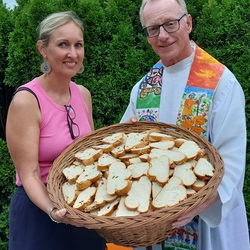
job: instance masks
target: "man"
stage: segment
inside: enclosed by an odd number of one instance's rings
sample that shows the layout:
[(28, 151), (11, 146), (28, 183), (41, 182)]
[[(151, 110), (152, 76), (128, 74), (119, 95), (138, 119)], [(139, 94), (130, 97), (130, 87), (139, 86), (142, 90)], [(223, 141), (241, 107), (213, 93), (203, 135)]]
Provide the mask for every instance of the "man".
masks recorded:
[[(242, 190), (244, 181), (245, 165), (246, 138), (245, 103), (243, 91), (235, 76), (227, 68), (198, 46), (195, 42), (191, 41), (189, 36), (192, 30), (192, 17), (188, 13), (184, 0), (143, 0), (140, 11), (141, 22), (147, 37), (148, 41), (155, 53), (159, 55), (160, 61), (155, 64), (147, 75), (133, 87), (128, 107), (120, 122), (142, 120), (158, 121), (182, 126), (206, 138), (218, 149), (224, 161), (225, 173), (217, 191), (209, 197), (207, 201), (187, 214), (181, 216), (172, 225), (176, 230), (175, 236), (168, 237), (163, 244), (167, 246), (174, 246), (178, 249), (223, 250), (250, 250), (246, 212)], [(161, 245), (155, 244), (152, 249), (161, 249)], [(177, 231), (184, 231), (184, 237), (180, 237)], [(177, 248), (181, 245), (187, 248)], [(185, 235), (190, 236), (187, 240)]]

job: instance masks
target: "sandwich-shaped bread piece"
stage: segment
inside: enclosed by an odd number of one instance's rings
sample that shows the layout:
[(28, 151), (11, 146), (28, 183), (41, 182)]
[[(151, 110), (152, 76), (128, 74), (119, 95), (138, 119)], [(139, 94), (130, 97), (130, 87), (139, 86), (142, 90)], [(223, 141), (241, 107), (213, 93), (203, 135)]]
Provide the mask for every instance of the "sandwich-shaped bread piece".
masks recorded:
[(202, 179), (211, 178), (214, 174), (214, 168), (212, 164), (205, 158), (200, 158), (197, 162), (194, 168), (194, 173), (199, 177)]
[(171, 140), (173, 141), (175, 139), (170, 135), (166, 134), (160, 131), (152, 131), (154, 132), (150, 132), (149, 135), (149, 141), (153, 141), (151, 142), (156, 141)]
[(152, 206), (156, 209), (159, 209), (165, 207), (170, 207), (175, 205), (187, 198), (187, 193), (186, 189), (183, 185), (181, 179), (177, 177), (171, 177), (168, 183), (167, 183), (153, 200), (152, 202)]
[(107, 193), (110, 195), (115, 195), (115, 194), (119, 195), (123, 195), (127, 194), (131, 187), (131, 182), (132, 172), (128, 169), (127, 169), (125, 164), (122, 162), (115, 162), (110, 165), (107, 180)]
[(91, 147), (97, 150), (101, 149), (103, 152), (104, 153), (108, 153), (114, 149), (114, 146), (112, 144), (107, 143), (103, 144), (97, 145), (95, 147), (95, 145)]
[(192, 189), (198, 192), (200, 190), (206, 185), (206, 182), (202, 180), (197, 179), (192, 186)]
[(179, 165), (177, 165), (174, 169), (173, 177), (174, 176), (179, 177), (182, 181), (184, 186), (192, 186), (195, 182), (197, 180), (197, 176), (194, 174), (192, 165), (187, 162), (186, 163)]
[(107, 179), (105, 178), (101, 178), (101, 179), (98, 183), (97, 190), (95, 196), (94, 202), (100, 207), (100, 206), (104, 206), (107, 202), (113, 202), (117, 197), (117, 195), (116, 194), (112, 195), (109, 195), (107, 192)]
[(85, 168), (85, 169), (82, 174), (78, 177), (76, 181), (77, 187), (78, 190), (82, 190), (87, 188), (88, 187), (93, 183), (97, 181), (102, 177), (102, 173), (98, 170), (97, 166), (97, 162), (92, 163), (94, 164), (88, 165)]
[(138, 133), (132, 132), (128, 134), (127, 133), (127, 137), (125, 145), (125, 150), (126, 152), (130, 152), (132, 148), (137, 148), (147, 144), (147, 138), (148, 140), (147, 133)]
[(151, 191), (151, 183), (147, 176), (143, 176), (137, 181), (133, 181), (132, 186), (126, 198), (125, 199), (125, 205), (129, 208), (127, 209), (136, 210), (140, 212), (140, 213), (144, 213), (148, 211), (149, 210)]
[(81, 163), (85, 165), (89, 165), (95, 162), (103, 153), (102, 149), (95, 149), (91, 147), (81, 151), (77, 152), (75, 155), (76, 160), (80, 161)]
[(112, 214), (115, 210), (117, 206), (119, 203), (120, 197), (117, 197), (114, 201), (107, 203), (99, 209), (98, 213), (96, 214), (99, 216), (108, 216)]
[(77, 197), (79, 192), (76, 187), (76, 184), (71, 184), (68, 182), (64, 182), (66, 183), (63, 183), (62, 187), (62, 191), (64, 199), (69, 206), (73, 206), (74, 203)]
[(149, 164), (149, 166), (148, 175), (151, 181), (156, 181), (160, 183), (160, 184), (164, 184), (167, 183), (168, 179), (169, 179), (170, 163), (169, 157), (165, 155), (161, 155), (160, 157), (150, 159)]
[(159, 149), (153, 148), (149, 154), (149, 158), (151, 159), (153, 158), (157, 158), (161, 156), (162, 155), (167, 155), (170, 160), (170, 164), (174, 163), (179, 164), (180, 164), (184, 163), (187, 159), (186, 155), (183, 153), (178, 151), (170, 150)]
[(109, 166), (114, 162), (117, 161), (121, 161), (110, 154), (105, 153), (101, 156), (100, 156), (97, 162), (98, 169), (99, 171), (103, 171), (108, 170)]
[(126, 203), (124, 203), (127, 196), (121, 196), (118, 206), (116, 211), (115, 216), (134, 216), (139, 214), (141, 213), (137, 210), (133, 210), (129, 209), (128, 208), (125, 204)]
[(83, 167), (82, 169), (81, 165), (71, 165), (71, 166), (64, 168), (63, 171), (62, 171), (67, 180), (70, 184), (74, 184), (79, 176), (83, 171)]
[(175, 144), (174, 141), (170, 140), (162, 140), (164, 141), (154, 142), (149, 143), (149, 145), (151, 148), (166, 149), (171, 149), (173, 148)]
[(102, 142), (104, 143), (113, 144), (111, 145), (116, 146), (118, 145), (123, 141), (127, 138), (126, 137), (125, 133), (121, 132), (116, 132), (118, 133), (115, 133), (111, 135), (107, 136), (102, 139)]
[(91, 187), (93, 186), (89, 187), (80, 192), (73, 206), (73, 208), (75, 208), (82, 211), (86, 207), (92, 203), (93, 199), (94, 196), (96, 191), (96, 187)]
[(137, 179), (144, 175), (147, 175), (149, 167), (149, 163), (147, 162), (142, 162), (138, 163), (132, 164), (127, 167), (127, 169), (131, 170), (132, 174), (132, 178), (135, 179)]
[(179, 148), (179, 152), (180, 151), (186, 155), (188, 160), (193, 159), (195, 159), (200, 153), (201, 149), (198, 145), (198, 144), (193, 141), (187, 140), (189, 141), (184, 142)]

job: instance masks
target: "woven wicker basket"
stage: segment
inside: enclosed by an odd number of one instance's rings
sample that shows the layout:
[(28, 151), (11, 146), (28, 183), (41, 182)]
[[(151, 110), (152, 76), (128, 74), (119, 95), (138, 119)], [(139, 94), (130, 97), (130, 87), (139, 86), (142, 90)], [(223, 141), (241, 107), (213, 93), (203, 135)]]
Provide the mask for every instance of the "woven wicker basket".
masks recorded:
[[(138, 247), (149, 246), (161, 241), (167, 236), (172, 233), (171, 224), (174, 221), (182, 214), (190, 211), (195, 207), (203, 203), (217, 188), (223, 175), (223, 162), (221, 157), (217, 150), (207, 141), (196, 134), (178, 126), (157, 122), (138, 122), (134, 124), (126, 123), (111, 125), (111, 126), (99, 129), (76, 141), (65, 150), (62, 153), (54, 162), (47, 179), (48, 183), (47, 187), (50, 197), (58, 208), (67, 208), (67, 216), (72, 223), (76, 222), (81, 224), (85, 227), (91, 229), (97, 229), (97, 232), (109, 242), (119, 245), (130, 247)], [(212, 163), (215, 168), (214, 176), (209, 181), (200, 191), (185, 200), (174, 206), (135, 216), (118, 217), (104, 216), (98, 216), (82, 212), (67, 205), (63, 197), (61, 186), (66, 181), (61, 171), (74, 161), (74, 154), (79, 151), (94, 145), (100, 144), (101, 139), (116, 132), (123, 132), (127, 133), (134, 132), (142, 132), (152, 128), (156, 128), (160, 129), (162, 133), (165, 133), (177, 138), (182, 138), (195, 141), (200, 147), (205, 149), (207, 154), (208, 160)]]

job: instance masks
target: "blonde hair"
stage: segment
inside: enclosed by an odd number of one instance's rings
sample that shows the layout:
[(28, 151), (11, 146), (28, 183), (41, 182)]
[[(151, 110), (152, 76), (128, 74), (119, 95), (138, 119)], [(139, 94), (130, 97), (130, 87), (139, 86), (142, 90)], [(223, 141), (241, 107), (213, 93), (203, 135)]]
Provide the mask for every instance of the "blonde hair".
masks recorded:
[(82, 22), (76, 14), (75, 12), (71, 11), (67, 11), (63, 12), (53, 13), (48, 16), (41, 22), (37, 28), (38, 36), (39, 34), (39, 39), (42, 41), (43, 45), (47, 46), (49, 42), (51, 35), (55, 29), (69, 22), (73, 22), (77, 25), (78, 25), (80, 29), (84, 32), (84, 30)]

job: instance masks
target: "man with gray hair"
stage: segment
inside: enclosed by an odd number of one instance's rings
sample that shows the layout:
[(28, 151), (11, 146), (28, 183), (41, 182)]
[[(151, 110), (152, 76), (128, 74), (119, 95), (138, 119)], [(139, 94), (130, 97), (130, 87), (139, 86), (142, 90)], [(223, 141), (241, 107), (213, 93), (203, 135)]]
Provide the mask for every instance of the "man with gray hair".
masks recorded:
[[(130, 122), (147, 120), (163, 122), (184, 127), (196, 133), (210, 141), (219, 150), (224, 162), (224, 175), (218, 189), (201, 205), (189, 212), (180, 216), (172, 225), (176, 232), (165, 239), (163, 243), (136, 249), (173, 249), (177, 250), (184, 249), (213, 250), (249, 250), (249, 238), (245, 204), (242, 190), (244, 181), (246, 152), (246, 134), (245, 101), (244, 93), (237, 79), (229, 69), (198, 46), (195, 42), (190, 40), (190, 34), (192, 30), (192, 17), (188, 13), (185, 1), (181, 0), (143, 0), (140, 11), (140, 19), (149, 44), (161, 60), (154, 65), (146, 76), (141, 79), (133, 88), (127, 109), (120, 122)], [(156, 88), (161, 90), (156, 93), (148, 90), (149, 95), (140, 95), (141, 90)]]

